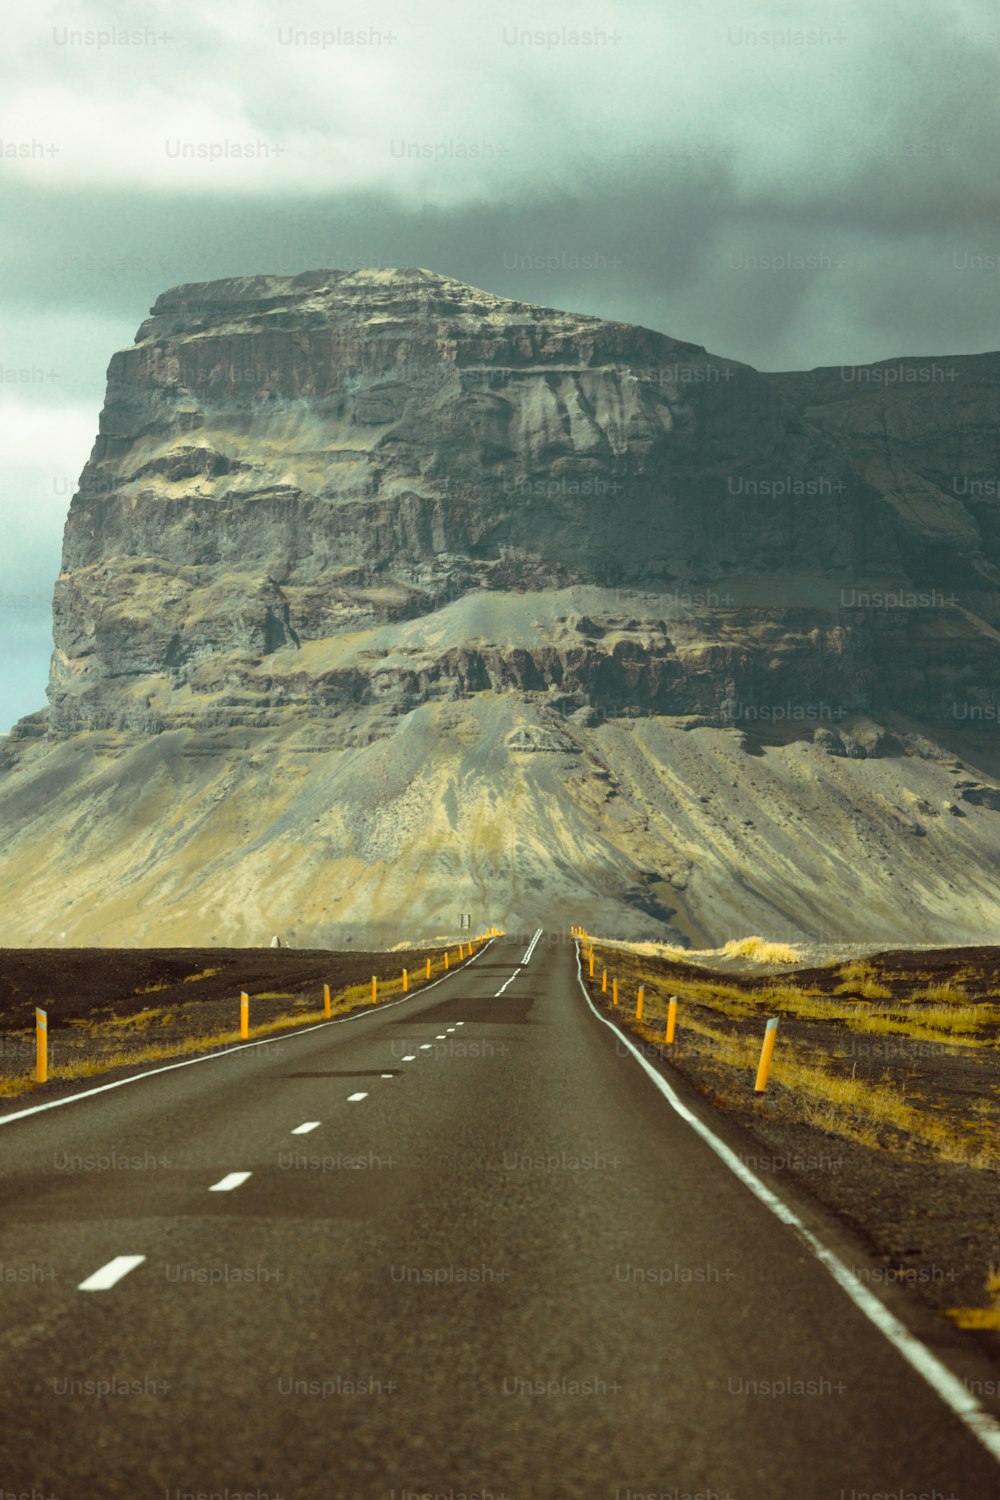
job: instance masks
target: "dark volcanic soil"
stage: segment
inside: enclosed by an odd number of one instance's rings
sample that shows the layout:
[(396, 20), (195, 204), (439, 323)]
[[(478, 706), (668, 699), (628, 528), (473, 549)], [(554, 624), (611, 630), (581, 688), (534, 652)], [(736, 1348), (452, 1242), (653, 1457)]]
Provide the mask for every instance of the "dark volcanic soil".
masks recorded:
[(150, 1049), (190, 1049), (198, 1037), (214, 1039), (205, 1049), (238, 1039), (240, 991), (249, 993), (251, 1027), (298, 1014), (304, 1023), (322, 1014), (324, 982), (329, 984), (336, 1014), (347, 1012), (336, 1004), (337, 993), (376, 977), (397, 981), (406, 966), (413, 983), (419, 982), (427, 956), (440, 971), (442, 951), (334, 952), (325, 950), (192, 948), (188, 949), (0, 949), (0, 1090), (0, 1114), (18, 1109), (38, 1090), (30, 1079), (34, 1064), (34, 1010), (37, 1005), (48, 1012), (50, 1073), (62, 1066), (95, 1063), (95, 1074), (67, 1081), (54, 1076), (44, 1087), (46, 1099), (86, 1087), (89, 1081), (106, 1081), (128, 1070), (129, 1060)]
[(404, 966), (413, 969), (430, 950), (367, 953), (333, 952), (327, 950), (194, 948), (193, 949), (0, 949), (0, 1024), (5, 1028), (30, 1024), (35, 1004), (48, 1009), (50, 1029), (58, 1029), (76, 1019), (134, 1015), (153, 1006), (163, 1007), (195, 1001), (206, 1005), (220, 1000), (235, 1004), (241, 990), (248, 992), (282, 990), (321, 998), (324, 981), (335, 991), (376, 976), (397, 977)]

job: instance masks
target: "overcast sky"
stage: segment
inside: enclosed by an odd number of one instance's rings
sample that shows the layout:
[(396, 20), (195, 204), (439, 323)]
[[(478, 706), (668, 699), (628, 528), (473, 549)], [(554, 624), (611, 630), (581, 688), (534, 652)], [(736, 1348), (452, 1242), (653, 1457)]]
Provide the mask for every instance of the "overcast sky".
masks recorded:
[(996, 349), (1000, 254), (998, 182), (1000, 15), (991, 0), (836, 0), (827, 7), (762, 0), (621, 0), (604, 8), (584, 0), (428, 0), (341, 8), (331, 3), (54, 4), (52, 0), (7, 0), (21, 10), (0, 20), (0, 189), (4, 197), (0, 419), (0, 727), (45, 704), (52, 594), (65, 512), (95, 435), (109, 355), (129, 342), (159, 291), (182, 282), (239, 274), (385, 265), (423, 265), (510, 297), (644, 324), (770, 370)]

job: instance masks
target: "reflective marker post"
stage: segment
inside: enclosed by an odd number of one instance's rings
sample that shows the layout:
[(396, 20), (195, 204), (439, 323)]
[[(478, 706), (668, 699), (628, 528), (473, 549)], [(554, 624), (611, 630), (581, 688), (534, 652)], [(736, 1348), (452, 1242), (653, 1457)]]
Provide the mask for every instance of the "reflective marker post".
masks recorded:
[(47, 1012), (37, 1007), (35, 1012), (36, 1024), (36, 1056), (35, 1081), (39, 1083), (47, 1082), (48, 1073)]
[(755, 1093), (763, 1093), (766, 1088), (768, 1076), (777, 1037), (778, 1017), (768, 1019), (766, 1026), (755, 1086)]

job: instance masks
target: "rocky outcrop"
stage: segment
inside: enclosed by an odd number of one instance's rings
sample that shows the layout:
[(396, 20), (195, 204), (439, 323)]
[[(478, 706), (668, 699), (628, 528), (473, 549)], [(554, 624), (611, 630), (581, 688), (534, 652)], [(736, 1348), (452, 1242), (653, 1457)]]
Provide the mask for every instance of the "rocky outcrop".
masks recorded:
[[(999, 355), (768, 375), (647, 329), (507, 301), (422, 269), (248, 277), (175, 288), (159, 298), (132, 345), (112, 357), (99, 434), (71, 504), (55, 597), (50, 709), (15, 726), (0, 763), (8, 787), (62, 783), (76, 754), (155, 764), (173, 786), (188, 786), (187, 764), (218, 759), (216, 806), (240, 745), (248, 755), (279, 756), (285, 775), (305, 757), (398, 754), (453, 714), (472, 769), (488, 724), (500, 783), (541, 822), (564, 810), (538, 847), (515, 903), (528, 921), (531, 893), (561, 884), (606, 892), (623, 923), (728, 938), (721, 900), (712, 917), (682, 828), (723, 817), (701, 789), (663, 821), (679, 734), (693, 744), (722, 733), (733, 752), (734, 789), (750, 783), (761, 760), (804, 753), (824, 786), (860, 777), (853, 791), (863, 824), (902, 838), (913, 817), (883, 807), (885, 767), (905, 765), (922, 783), (950, 756), (968, 773), (960, 786), (926, 785), (926, 805), (972, 811), (963, 818), (936, 819), (954, 838), (993, 823), (995, 766), (978, 748), (996, 718), (1000, 642)], [(337, 783), (357, 804), (339, 832), (339, 868), (369, 869), (394, 844), (368, 801), (386, 797), (377, 778)], [(767, 907), (793, 926), (817, 921), (792, 865), (771, 874)], [(141, 876), (120, 878), (151, 901), (174, 857), (160, 835)], [(611, 761), (626, 763), (643, 724), (653, 736), (615, 795)], [(883, 897), (846, 899), (840, 921), (871, 920)], [(568, 853), (575, 836), (589, 849), (585, 878)], [(542, 816), (539, 787), (576, 765), (579, 779), (552, 783)], [(463, 824), (427, 791), (457, 837)], [(529, 846), (538, 830), (511, 814)]]
[[(726, 706), (822, 696), (846, 710), (877, 706), (939, 716), (991, 684), (998, 618), (996, 501), (980, 494), (996, 454), (991, 414), (1000, 372), (994, 356), (951, 361), (958, 378), (943, 385), (859, 384), (859, 371), (771, 377), (650, 331), (506, 301), (423, 270), (245, 278), (178, 288), (160, 297), (131, 348), (113, 356), (98, 438), (71, 505), (55, 602), (50, 731), (116, 727), (141, 733), (173, 723), (268, 722), (291, 705), (336, 713), (342, 703), (390, 698), (402, 709), (445, 691), (569, 689), (600, 712), (714, 713)], [(630, 620), (605, 597), (600, 618), (582, 617), (576, 643), (488, 644), (448, 634), (416, 664), (376, 670), (362, 645), (369, 630), (430, 614), (472, 591), (535, 593), (584, 585), (629, 593)], [(336, 671), (312, 673), (301, 647), (337, 638), (344, 646)]]

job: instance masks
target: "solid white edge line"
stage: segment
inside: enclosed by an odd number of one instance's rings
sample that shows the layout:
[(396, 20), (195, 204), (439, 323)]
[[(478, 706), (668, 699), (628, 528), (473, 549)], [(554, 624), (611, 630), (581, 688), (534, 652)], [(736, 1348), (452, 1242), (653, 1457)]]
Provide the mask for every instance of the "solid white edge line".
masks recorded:
[(347, 1102), (359, 1102), (368, 1097), (368, 1092), (356, 1092), (348, 1096)]
[(210, 1186), (208, 1190), (216, 1192), (231, 1191), (240, 1186), (251, 1177), (252, 1173), (248, 1171), (235, 1171), (227, 1174), (216, 1183)]
[(576, 951), (578, 984), (590, 1009), (627, 1047), (677, 1114), (697, 1133), (730, 1170), (783, 1223), (793, 1229), (856, 1306), (979, 1441), (995, 1460), (1000, 1461), (1000, 1422), (983, 1408), (960, 1379), (919, 1340), (800, 1219), (797, 1214), (726, 1146), (709, 1127), (684, 1105), (664, 1078), (642, 1054), (627, 1035), (597, 1010), (583, 982), (578, 941)]
[(80, 1093), (49, 1101), (6, 1115), (0, 1115), (0, 1126), (140, 1081), (165, 1072), (227, 1057), (234, 1053), (284, 1040), (290, 1040), (316, 1030), (361, 1019), (403, 1003), (421, 998), (427, 991), (460, 972), (469, 964), (476, 961), (496, 939), (491, 937), (481, 948), (461, 965), (420, 988), (393, 1001), (381, 1002), (375, 1007), (365, 1007), (353, 1015), (341, 1017), (286, 1031), (276, 1036), (234, 1045), (223, 1050), (169, 1064), (86, 1090)]
[(310, 1133), (317, 1128), (323, 1122), (317, 1121), (311, 1121), (301, 1124), (290, 1132), (295, 1135), (304, 1135)]
[(77, 1289), (83, 1291), (96, 1291), (110, 1289), (128, 1273), (146, 1260), (146, 1255), (122, 1255), (116, 1257), (93, 1273), (78, 1285)]

